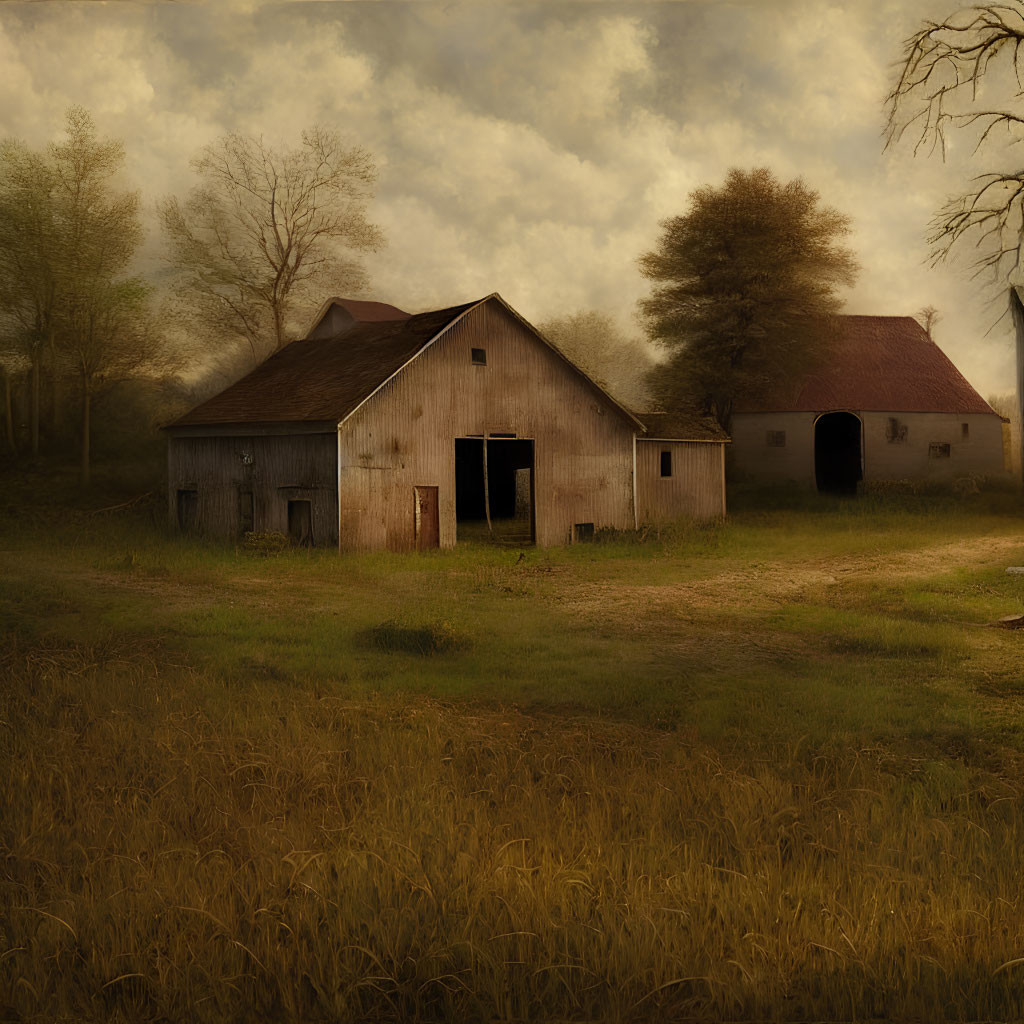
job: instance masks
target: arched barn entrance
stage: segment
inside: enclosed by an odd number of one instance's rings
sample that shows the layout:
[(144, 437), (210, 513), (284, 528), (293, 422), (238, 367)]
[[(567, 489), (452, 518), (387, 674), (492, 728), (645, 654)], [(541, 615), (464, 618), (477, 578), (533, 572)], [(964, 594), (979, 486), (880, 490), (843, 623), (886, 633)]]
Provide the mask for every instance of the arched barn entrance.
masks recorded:
[(861, 421), (856, 415), (846, 412), (835, 412), (821, 415), (815, 422), (815, 472), (818, 491), (845, 494), (854, 494), (858, 483), (862, 478), (862, 466)]

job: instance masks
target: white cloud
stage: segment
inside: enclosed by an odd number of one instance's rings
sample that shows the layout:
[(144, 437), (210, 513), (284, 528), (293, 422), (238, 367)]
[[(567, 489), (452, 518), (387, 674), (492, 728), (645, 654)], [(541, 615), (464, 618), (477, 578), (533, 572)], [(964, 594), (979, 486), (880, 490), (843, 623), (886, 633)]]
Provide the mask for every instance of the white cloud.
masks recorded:
[(947, 313), (938, 338), (983, 393), (1002, 388), (1011, 362), (1003, 340), (982, 340), (992, 316), (961, 270), (923, 267), (925, 227), (935, 207), (967, 177), (966, 152), (946, 164), (881, 151), (882, 101), (901, 40), (934, 6), (933, 0), (898, 0), (862, 6), (811, 0), (769, 5), (673, 4), (656, 5), (350, 4), (285, 5), (253, 1), (228, 4), (133, 5), (0, 4), (0, 132), (40, 144), (59, 133), (65, 107), (78, 102), (92, 110), (102, 133), (125, 139), (128, 176), (148, 201), (193, 184), (188, 162), (197, 149), (227, 130), (239, 130), (294, 144), (301, 128), (318, 121), (339, 129), (374, 152), (382, 174), (374, 214), (391, 243), (369, 262), (378, 297), (415, 309), (451, 304), (498, 290), (528, 317), (541, 319), (588, 307), (605, 309), (631, 329), (635, 300), (647, 290), (634, 261), (657, 240), (659, 220), (682, 211), (693, 188), (721, 180), (730, 166), (770, 165), (783, 178), (799, 175), (853, 219), (863, 273), (849, 305), (858, 312), (910, 314), (930, 302)]

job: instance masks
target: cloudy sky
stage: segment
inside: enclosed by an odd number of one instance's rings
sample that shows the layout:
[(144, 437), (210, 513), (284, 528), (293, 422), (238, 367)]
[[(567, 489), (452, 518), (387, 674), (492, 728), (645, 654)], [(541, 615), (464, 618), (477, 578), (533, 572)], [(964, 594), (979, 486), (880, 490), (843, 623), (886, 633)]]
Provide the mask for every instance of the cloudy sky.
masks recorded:
[(127, 148), (126, 178), (142, 191), (150, 222), (149, 253), (160, 248), (152, 211), (157, 196), (185, 192), (194, 181), (188, 160), (199, 147), (231, 129), (294, 144), (302, 127), (316, 123), (336, 128), (374, 154), (381, 174), (371, 214), (390, 242), (369, 261), (374, 297), (413, 311), (450, 305), (497, 291), (534, 322), (581, 309), (606, 310), (633, 334), (635, 301), (648, 290), (635, 262), (658, 238), (660, 220), (685, 211), (692, 189), (722, 180), (728, 168), (767, 165), (783, 179), (799, 176), (854, 221), (851, 243), (864, 266), (858, 285), (847, 294), (847, 313), (910, 315), (929, 303), (945, 314), (935, 337), (983, 394), (1010, 389), (1012, 357), (1006, 329), (986, 332), (999, 313), (961, 267), (929, 269), (924, 235), (933, 210), (973, 172), (966, 147), (957, 147), (948, 161), (882, 150), (883, 102), (903, 40), (926, 18), (943, 18), (959, 5), (946, 0), (785, 0), (644, 2), (376, 2), (24, 3), (0, 3), (0, 133), (40, 145), (59, 134), (67, 105), (80, 102), (92, 112), (101, 134), (123, 138)]

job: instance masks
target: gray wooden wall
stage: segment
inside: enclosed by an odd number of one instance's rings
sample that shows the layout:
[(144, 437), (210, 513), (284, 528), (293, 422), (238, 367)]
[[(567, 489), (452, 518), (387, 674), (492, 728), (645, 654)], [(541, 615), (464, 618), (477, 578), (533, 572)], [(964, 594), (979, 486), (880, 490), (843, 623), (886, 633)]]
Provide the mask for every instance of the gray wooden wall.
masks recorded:
[[(685, 517), (701, 520), (721, 517), (726, 515), (723, 442), (667, 441), (637, 439), (637, 502), (639, 523), (653, 523)], [(666, 450), (672, 455), (672, 476), (661, 477), (661, 454)]]
[(313, 519), (313, 539), (316, 546), (336, 546), (338, 538), (337, 491), (337, 450), (335, 433), (310, 433), (232, 436), (219, 433), (213, 436), (170, 436), (168, 452), (169, 514), (172, 527), (177, 523), (177, 490), (186, 489), (198, 491), (198, 532), (227, 539), (237, 537), (240, 531), (239, 492), (249, 490), (253, 495), (255, 531), (287, 531), (288, 499), (310, 499)]
[[(494, 300), (473, 310), (358, 410), (339, 430), (339, 484), (342, 549), (410, 549), (414, 547), (414, 487), (438, 486), (441, 547), (454, 546), (456, 538), (454, 438), (499, 433), (534, 439), (536, 540), (540, 546), (570, 542), (574, 523), (592, 522), (596, 527), (632, 528), (632, 423)], [(485, 348), (487, 365), (473, 364), (470, 348)]]

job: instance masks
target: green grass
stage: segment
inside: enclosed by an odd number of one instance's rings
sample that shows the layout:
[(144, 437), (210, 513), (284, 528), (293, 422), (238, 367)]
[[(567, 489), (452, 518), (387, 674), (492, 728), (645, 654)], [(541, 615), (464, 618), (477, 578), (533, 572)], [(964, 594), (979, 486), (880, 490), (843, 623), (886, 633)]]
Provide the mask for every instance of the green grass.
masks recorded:
[(805, 502), (796, 507), (739, 506), (726, 524), (525, 554), (478, 545), (424, 556), (291, 551), (269, 556), (165, 536), (146, 507), (92, 515), (89, 504), (11, 508), (0, 522), (0, 1020), (484, 1020), (1016, 1019), (1023, 1016), (1019, 880), (1024, 870), (1024, 632), (993, 629), (991, 621), (1024, 608), (1024, 580), (1003, 570), (1024, 561), (1024, 518), (1018, 499), (980, 495), (957, 502)]

